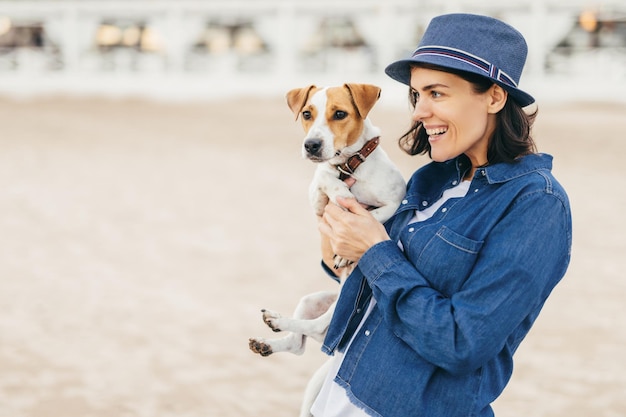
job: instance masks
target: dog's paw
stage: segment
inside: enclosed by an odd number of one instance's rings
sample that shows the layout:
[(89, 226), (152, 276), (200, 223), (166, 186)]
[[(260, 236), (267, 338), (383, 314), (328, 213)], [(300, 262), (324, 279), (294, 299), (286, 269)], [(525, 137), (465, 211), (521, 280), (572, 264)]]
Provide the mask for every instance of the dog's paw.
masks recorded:
[(346, 267), (352, 264), (353, 262), (343, 258), (337, 255), (334, 255), (333, 259), (334, 263), (334, 269), (338, 269)]
[(262, 315), (264, 323), (271, 329), (275, 332), (280, 332), (281, 330), (279, 326), (279, 320), (282, 316), (278, 313), (270, 310), (262, 309)]
[(264, 357), (271, 355), (273, 351), (270, 345), (263, 340), (265, 339), (259, 338), (249, 338), (249, 347), (252, 352), (259, 354)]

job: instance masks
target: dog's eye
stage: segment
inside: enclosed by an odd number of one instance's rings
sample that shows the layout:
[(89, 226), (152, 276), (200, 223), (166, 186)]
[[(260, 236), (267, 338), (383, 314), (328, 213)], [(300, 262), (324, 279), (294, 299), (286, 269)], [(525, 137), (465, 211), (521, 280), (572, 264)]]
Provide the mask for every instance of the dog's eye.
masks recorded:
[(339, 110), (335, 112), (333, 118), (336, 120), (341, 120), (347, 117), (347, 112)]
[(305, 120), (310, 120), (312, 117), (311, 112), (307, 110), (302, 112), (302, 118)]

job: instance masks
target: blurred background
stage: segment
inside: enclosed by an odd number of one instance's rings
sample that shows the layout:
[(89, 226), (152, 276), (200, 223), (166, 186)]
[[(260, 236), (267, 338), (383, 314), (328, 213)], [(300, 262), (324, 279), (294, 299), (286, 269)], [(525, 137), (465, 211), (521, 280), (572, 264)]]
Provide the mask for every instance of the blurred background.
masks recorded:
[(400, 151), (396, 141), (410, 126), (407, 88), (382, 74), (387, 63), (410, 54), (433, 16), (449, 12), (480, 13), (498, 17), (519, 28), (529, 43), (529, 55), (520, 86), (539, 100), (539, 115), (533, 131), (540, 151), (554, 155), (554, 172), (569, 194), (575, 223), (571, 266), (516, 355), (516, 369), (507, 390), (494, 404), (497, 417), (626, 417), (626, 326), (624, 315), (626, 256), (626, 195), (623, 191), (626, 118), (626, 0), (379, 0), (0, 0), (0, 417), (295, 417), (307, 379), (325, 359), (314, 341), (303, 356), (279, 354), (262, 359), (248, 350), (248, 337), (280, 337), (262, 323), (260, 309), (269, 308), (289, 315), (301, 295), (337, 287), (319, 268), (318, 232), (306, 191), (315, 166), (301, 157), (302, 130), (284, 101), (285, 91), (299, 86), (366, 82), (382, 86), (382, 98), (369, 115), (382, 132), (382, 145), (407, 178), (429, 158), (408, 156)]
[[(15, 94), (61, 93), (136, 94), (169, 99), (210, 98), (249, 92), (268, 93), (280, 92), (302, 80), (347, 74), (364, 79), (381, 79), (382, 69), (391, 61), (411, 53), (432, 16), (448, 12), (471, 12), (488, 14), (503, 19), (518, 28), (528, 40), (530, 54), (521, 84), (547, 98), (610, 94), (612, 98), (623, 98), (626, 75), (626, 3), (622, 0), (513, 0), (505, 2), (490, 0), (386, 0), (305, 1), (291, 0), (63, 0), (0, 0), (0, 92)], [(577, 88), (571, 88), (571, 80), (577, 80)]]

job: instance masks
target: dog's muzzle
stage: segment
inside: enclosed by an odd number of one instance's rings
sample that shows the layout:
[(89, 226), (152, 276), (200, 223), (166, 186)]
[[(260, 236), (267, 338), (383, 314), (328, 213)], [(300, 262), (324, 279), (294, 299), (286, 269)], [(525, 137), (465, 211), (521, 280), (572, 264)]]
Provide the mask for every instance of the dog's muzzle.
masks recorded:
[(313, 138), (305, 140), (304, 144), (304, 148), (307, 154), (308, 155), (313, 157), (320, 158), (322, 150), (323, 142), (321, 139)]

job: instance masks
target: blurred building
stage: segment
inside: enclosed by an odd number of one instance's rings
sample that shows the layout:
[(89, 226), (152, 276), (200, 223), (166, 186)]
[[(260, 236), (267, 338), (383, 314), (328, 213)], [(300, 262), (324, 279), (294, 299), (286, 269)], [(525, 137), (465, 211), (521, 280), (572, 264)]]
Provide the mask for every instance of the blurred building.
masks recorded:
[(145, 83), (171, 82), (174, 78), (192, 87), (194, 82), (218, 85), (223, 88), (262, 82), (279, 82), (284, 79), (338, 75), (351, 78), (380, 74), (387, 63), (411, 53), (431, 17), (445, 12), (472, 12), (488, 14), (503, 19), (520, 29), (529, 41), (530, 53), (526, 72), (536, 80), (552, 76), (597, 76), (626, 82), (626, 2), (622, 0), (511, 0), (507, 1), (487, 0), (353, 0), (308, 2), (297, 0), (0, 0), (0, 91), (50, 89), (59, 91), (81, 88), (94, 91), (116, 87), (111, 80), (125, 80), (127, 89)]

